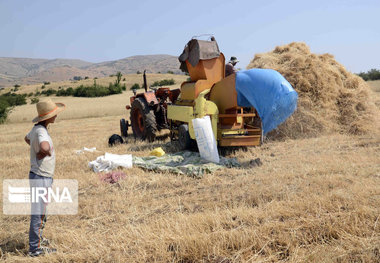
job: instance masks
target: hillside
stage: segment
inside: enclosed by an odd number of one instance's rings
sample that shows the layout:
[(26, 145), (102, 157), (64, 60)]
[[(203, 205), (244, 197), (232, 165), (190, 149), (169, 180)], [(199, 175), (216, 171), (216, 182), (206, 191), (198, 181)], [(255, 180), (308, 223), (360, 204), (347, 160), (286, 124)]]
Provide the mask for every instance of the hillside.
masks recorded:
[[(45, 59), (21, 58), (10, 58), (2, 57), (0, 60), (0, 86), (8, 86), (18, 82), (26, 84), (27, 83), (33, 83), (33, 76), (34, 76), (48, 70), (59, 67), (67, 66), (75, 68), (79, 68), (87, 66), (93, 63), (80, 60), (70, 59), (51, 59), (53, 60)], [(23, 80), (27, 78), (29, 79), (29, 81)]]
[(119, 71), (126, 74), (130, 74), (135, 73), (138, 71), (142, 71), (145, 69), (150, 73), (165, 73), (168, 71), (172, 71), (176, 73), (180, 73), (179, 67), (179, 63), (177, 57), (168, 55), (148, 55), (144, 56), (134, 56), (114, 61), (111, 61), (93, 64), (89, 66), (85, 67), (85, 69), (91, 72), (98, 74), (98, 76), (107, 76), (114, 73)]
[(24, 85), (38, 83), (46, 81), (63, 81), (72, 79), (75, 76), (102, 77), (111, 75), (119, 71), (125, 74), (135, 73), (145, 69), (151, 73), (155, 73), (171, 71), (179, 74), (179, 62), (175, 56), (167, 55), (148, 55), (144, 56), (135, 56), (113, 61), (94, 63), (72, 59), (54, 59), (50, 60), (46, 59), (18, 58), (0, 58), (0, 87), (7, 87), (16, 84)]

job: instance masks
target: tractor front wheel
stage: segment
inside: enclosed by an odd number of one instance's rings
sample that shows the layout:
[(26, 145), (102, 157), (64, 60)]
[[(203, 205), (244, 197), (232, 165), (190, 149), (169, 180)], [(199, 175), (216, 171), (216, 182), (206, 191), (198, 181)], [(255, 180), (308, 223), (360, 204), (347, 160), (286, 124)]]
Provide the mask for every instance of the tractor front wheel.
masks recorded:
[(124, 119), (120, 119), (120, 126), (121, 136), (126, 137), (128, 136), (128, 126), (126, 120), (123, 118)]
[(144, 98), (138, 97), (133, 102), (131, 106), (130, 115), (131, 124), (133, 132), (135, 138), (138, 138), (142, 140), (147, 140), (151, 142), (155, 140), (157, 129), (157, 125), (153, 109), (151, 109)]

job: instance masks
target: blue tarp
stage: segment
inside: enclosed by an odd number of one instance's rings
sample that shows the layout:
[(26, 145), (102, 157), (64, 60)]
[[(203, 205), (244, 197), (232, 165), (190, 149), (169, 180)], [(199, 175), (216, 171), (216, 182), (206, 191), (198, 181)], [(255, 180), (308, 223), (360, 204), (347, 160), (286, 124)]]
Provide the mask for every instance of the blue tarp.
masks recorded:
[(264, 134), (266, 134), (283, 122), (296, 110), (298, 95), (287, 80), (277, 71), (269, 69), (251, 69), (236, 72), (236, 85), (238, 106), (243, 107), (254, 107), (257, 111), (262, 121)]

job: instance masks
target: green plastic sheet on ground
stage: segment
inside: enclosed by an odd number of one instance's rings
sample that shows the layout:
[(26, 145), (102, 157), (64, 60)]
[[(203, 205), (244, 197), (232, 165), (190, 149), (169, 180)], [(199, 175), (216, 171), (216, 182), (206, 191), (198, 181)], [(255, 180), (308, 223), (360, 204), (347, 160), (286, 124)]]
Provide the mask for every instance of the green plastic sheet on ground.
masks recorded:
[(190, 152), (186, 151), (171, 154), (167, 154), (161, 157), (152, 156), (144, 157), (139, 157), (133, 156), (133, 165), (150, 171), (161, 172), (168, 172), (178, 174), (182, 174), (194, 177), (201, 178), (205, 174), (212, 173), (217, 170), (222, 169), (226, 167), (240, 167), (240, 165), (236, 158), (230, 158), (220, 157), (220, 163), (218, 164), (207, 161), (201, 158), (198, 152)]

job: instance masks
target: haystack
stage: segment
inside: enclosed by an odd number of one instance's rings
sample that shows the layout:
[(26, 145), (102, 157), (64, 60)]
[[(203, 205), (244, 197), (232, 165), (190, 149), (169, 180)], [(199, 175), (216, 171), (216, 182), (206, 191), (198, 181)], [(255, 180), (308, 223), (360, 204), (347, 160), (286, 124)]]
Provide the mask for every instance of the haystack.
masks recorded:
[(351, 134), (362, 134), (367, 133), (373, 130), (373, 118), (375, 109), (369, 98), (370, 87), (359, 77), (347, 71), (344, 66), (338, 63), (331, 54), (327, 54), (319, 55), (311, 53), (309, 47), (304, 43), (293, 42), (287, 45), (277, 47), (271, 52), (256, 55), (247, 68), (270, 68), (278, 71), (288, 80), (299, 94), (298, 108), (292, 116), (275, 130), (268, 134), (268, 137), (277, 139), (286, 138), (299, 138), (314, 137), (324, 134), (336, 132)]

